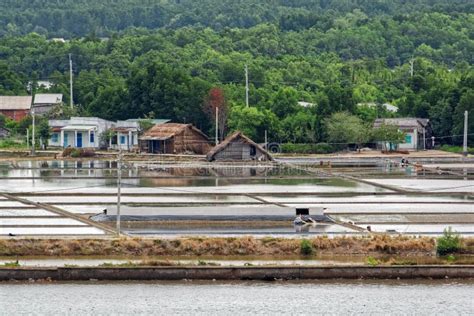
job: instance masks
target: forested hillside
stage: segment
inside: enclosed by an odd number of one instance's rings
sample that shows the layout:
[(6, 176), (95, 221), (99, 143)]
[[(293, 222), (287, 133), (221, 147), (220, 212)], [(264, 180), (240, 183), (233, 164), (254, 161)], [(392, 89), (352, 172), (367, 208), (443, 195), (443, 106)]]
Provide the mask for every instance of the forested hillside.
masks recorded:
[[(461, 135), (463, 110), (474, 110), (474, 5), (472, 1), (455, 1), (419, 0), (414, 1), (284, 0), (260, 1), (252, 0), (230, 1), (205, 0), (147, 1), (126, 0), (92, 1), (87, 0), (73, 1), (16, 1), (0, 1), (0, 94), (25, 94), (28, 81), (49, 79), (56, 83), (52, 90), (68, 94), (68, 53), (72, 54), (74, 69), (74, 101), (80, 113), (115, 119), (150, 116), (172, 119), (179, 122), (192, 122), (209, 133), (213, 128), (203, 109), (204, 100), (212, 87), (221, 87), (231, 108), (228, 121), (229, 129), (241, 129), (258, 140), (263, 137), (263, 129), (269, 129), (271, 139), (292, 142), (317, 142), (327, 140), (321, 123), (334, 112), (347, 111), (359, 116), (369, 125), (376, 117), (394, 115), (380, 109), (357, 106), (358, 103), (390, 103), (399, 107), (398, 116), (430, 117), (437, 136)], [(245, 108), (244, 66), (248, 64), (250, 87), (250, 108)], [(442, 141), (459, 143), (461, 138), (445, 137)], [(51, 41), (52, 37), (65, 37), (66, 43)], [(307, 107), (298, 106), (298, 100), (313, 104)]]

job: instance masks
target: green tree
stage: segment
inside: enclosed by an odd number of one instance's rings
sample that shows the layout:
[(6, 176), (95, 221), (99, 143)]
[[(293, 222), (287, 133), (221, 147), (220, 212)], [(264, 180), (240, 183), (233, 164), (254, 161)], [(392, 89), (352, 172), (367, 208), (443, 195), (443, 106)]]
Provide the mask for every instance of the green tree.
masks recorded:
[(398, 126), (394, 125), (386, 124), (382, 124), (380, 127), (372, 129), (372, 139), (377, 142), (382, 142), (383, 150), (387, 150), (387, 142), (391, 151), (395, 144), (404, 143), (406, 134), (399, 130)]
[(262, 141), (264, 137), (264, 131), (267, 130), (270, 139), (278, 140), (280, 131), (279, 126), (279, 121), (275, 114), (268, 110), (260, 110), (256, 107), (234, 106), (231, 109), (228, 124), (231, 132), (239, 130), (240, 131), (255, 141)]
[(278, 117), (283, 118), (288, 115), (292, 115), (296, 112), (298, 104), (298, 96), (297, 92), (294, 88), (288, 87), (278, 89), (277, 94), (274, 94), (270, 100), (270, 108)]
[(341, 145), (356, 144), (360, 150), (361, 145), (369, 140), (370, 135), (369, 133), (369, 129), (358, 117), (345, 112), (338, 112), (331, 115), (329, 118), (325, 119), (324, 123), (327, 134), (328, 142)]

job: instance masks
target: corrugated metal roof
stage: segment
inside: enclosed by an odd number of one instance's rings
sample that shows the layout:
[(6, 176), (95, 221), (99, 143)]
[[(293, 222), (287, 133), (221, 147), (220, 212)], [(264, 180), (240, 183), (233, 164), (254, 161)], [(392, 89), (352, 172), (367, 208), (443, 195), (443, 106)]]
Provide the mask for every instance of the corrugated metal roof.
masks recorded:
[(34, 104), (57, 104), (62, 102), (63, 96), (62, 94), (36, 94), (34, 98)]
[(70, 126), (66, 126), (61, 129), (62, 130), (64, 131), (85, 130), (87, 131), (96, 129), (96, 126), (90, 125), (68, 125)]
[(31, 108), (31, 104), (32, 98), (31, 96), (0, 96), (0, 110), (28, 110)]
[(171, 120), (169, 119), (128, 119), (125, 121), (130, 122), (136, 122), (145, 121), (149, 121), (155, 125), (158, 125), (167, 123)]
[(412, 128), (425, 127), (429, 123), (429, 119), (419, 118), (385, 118), (383, 119), (376, 119), (374, 123), (374, 127), (378, 127), (382, 125), (383, 124), (391, 125), (395, 125), (401, 128), (405, 127), (406, 128)]

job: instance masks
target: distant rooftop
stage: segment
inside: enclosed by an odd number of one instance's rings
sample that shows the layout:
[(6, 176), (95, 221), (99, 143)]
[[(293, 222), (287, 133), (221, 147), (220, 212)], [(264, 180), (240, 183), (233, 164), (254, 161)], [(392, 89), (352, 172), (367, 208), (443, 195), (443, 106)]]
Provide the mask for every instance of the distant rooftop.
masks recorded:
[[(393, 112), (398, 112), (398, 107), (389, 103), (382, 103), (384, 104), (379, 104), (383, 107), (388, 111)], [(365, 102), (361, 103), (358, 103), (357, 106), (360, 106), (375, 107), (377, 106), (377, 103), (373, 102)]]
[(308, 102), (302, 101), (298, 101), (298, 105), (302, 106), (303, 107), (311, 107), (315, 105), (316, 104)]
[(139, 119), (128, 119), (125, 121), (130, 122), (136, 122), (145, 121), (149, 121), (155, 125), (159, 125), (164, 124), (170, 122), (170, 119), (149, 119), (141, 118)]
[(429, 119), (423, 118), (412, 118), (408, 117), (406, 118), (388, 118), (376, 119), (374, 123), (374, 127), (378, 127), (382, 125), (383, 124), (391, 125), (395, 125), (401, 128), (405, 127), (408, 128), (412, 128), (425, 127), (429, 124)]
[(31, 96), (0, 96), (0, 110), (28, 110), (31, 108), (31, 104), (32, 98)]
[(63, 96), (62, 94), (36, 94), (34, 98), (34, 104), (58, 104), (62, 102)]

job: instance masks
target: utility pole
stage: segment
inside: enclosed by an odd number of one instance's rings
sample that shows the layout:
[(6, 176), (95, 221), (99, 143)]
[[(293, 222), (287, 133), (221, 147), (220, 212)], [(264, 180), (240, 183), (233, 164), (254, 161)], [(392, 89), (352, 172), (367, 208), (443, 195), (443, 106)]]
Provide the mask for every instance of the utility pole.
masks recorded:
[(215, 116), (216, 114), (215, 121), (215, 142), (217, 146), (219, 143), (219, 139), (218, 135), (219, 131), (219, 128), (218, 123), (219, 125), (218, 119), (218, 115), (219, 109), (220, 108), (216, 107), (216, 111)]
[(26, 132), (26, 141), (27, 149), (29, 152), (29, 130), (27, 127)]
[(122, 150), (120, 149), (119, 151), (117, 163), (117, 206), (116, 221), (116, 225), (117, 235), (121, 236), (120, 235), (121, 230), (120, 223), (121, 225), (120, 220), (121, 197), (121, 182), (122, 162)]
[(424, 126), (423, 129), (423, 150), (426, 150), (426, 130)]
[(463, 146), (463, 155), (466, 156), (468, 155), (467, 143), (468, 125), (468, 111), (465, 111), (464, 114), (464, 129)]
[(248, 73), (248, 67), (246, 63), (245, 68), (245, 77), (246, 85), (245, 89), (246, 95), (246, 107), (250, 106), (249, 105), (249, 90)]
[(267, 135), (267, 131), (265, 128), (264, 138), (265, 146), (265, 150), (268, 150), (268, 142)]
[(73, 80), (72, 63), (72, 56), (70, 52), (69, 54), (69, 63), (70, 81), (70, 106), (72, 110), (73, 108)]
[(34, 106), (31, 111), (32, 117), (32, 143), (31, 156), (35, 156), (35, 113)]
[(412, 59), (414, 58), (410, 59), (409, 64), (410, 62), (410, 76), (413, 77), (414, 73), (414, 59)]

